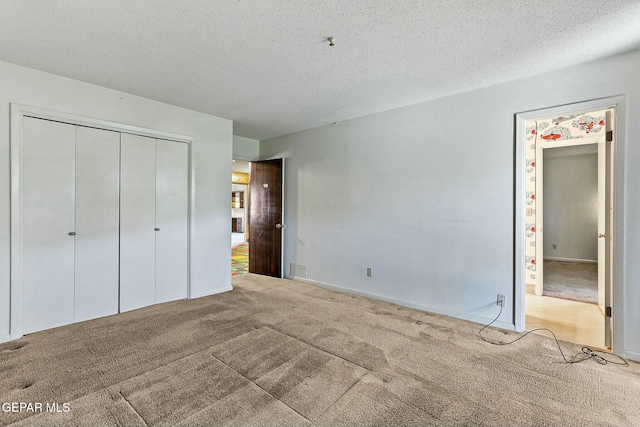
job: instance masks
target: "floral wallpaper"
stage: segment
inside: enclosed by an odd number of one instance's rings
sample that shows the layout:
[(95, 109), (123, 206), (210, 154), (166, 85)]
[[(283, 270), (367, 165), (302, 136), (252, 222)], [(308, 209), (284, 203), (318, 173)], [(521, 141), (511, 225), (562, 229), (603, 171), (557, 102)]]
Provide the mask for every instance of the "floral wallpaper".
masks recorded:
[(526, 199), (525, 206), (526, 211), (525, 222), (525, 247), (526, 283), (534, 284), (536, 280), (536, 237), (535, 233), (536, 225), (536, 145), (539, 140), (552, 141), (560, 141), (579, 138), (592, 137), (596, 134), (605, 132), (605, 110), (580, 114), (561, 116), (542, 120), (526, 122), (526, 143), (525, 194)]

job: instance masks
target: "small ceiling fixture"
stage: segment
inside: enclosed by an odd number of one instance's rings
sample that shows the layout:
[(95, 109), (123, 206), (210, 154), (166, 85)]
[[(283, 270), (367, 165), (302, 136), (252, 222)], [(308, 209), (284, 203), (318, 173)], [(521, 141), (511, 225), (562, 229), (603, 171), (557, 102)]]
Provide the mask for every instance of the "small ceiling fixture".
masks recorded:
[(335, 37), (328, 37), (328, 39), (327, 39), (329, 42), (329, 46), (333, 46), (335, 45), (334, 41), (335, 43)]

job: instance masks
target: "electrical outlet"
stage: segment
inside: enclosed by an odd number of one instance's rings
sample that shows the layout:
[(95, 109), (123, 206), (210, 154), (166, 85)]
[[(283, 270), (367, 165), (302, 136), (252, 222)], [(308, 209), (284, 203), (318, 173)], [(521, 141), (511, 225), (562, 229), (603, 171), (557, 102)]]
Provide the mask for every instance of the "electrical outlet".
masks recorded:
[(367, 266), (366, 273), (367, 277), (372, 277), (372, 269), (368, 267)]
[(501, 294), (497, 294), (497, 299), (496, 303), (498, 306), (505, 307), (505, 303), (506, 299), (505, 295)]
[(553, 243), (552, 246), (553, 249), (557, 249), (557, 244), (555, 243)]

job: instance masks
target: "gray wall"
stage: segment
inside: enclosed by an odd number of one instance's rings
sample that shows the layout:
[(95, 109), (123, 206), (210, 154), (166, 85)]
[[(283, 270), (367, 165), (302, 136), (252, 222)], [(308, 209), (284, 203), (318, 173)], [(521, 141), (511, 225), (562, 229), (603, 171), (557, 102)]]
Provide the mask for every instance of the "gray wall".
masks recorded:
[(194, 137), (192, 145), (191, 164), (195, 171), (194, 216), (195, 239), (191, 240), (191, 295), (195, 297), (207, 295), (231, 289), (231, 274), (229, 266), (230, 188), (232, 144), (232, 122), (227, 120), (47, 73), (6, 63), (0, 61), (0, 162), (1, 166), (0, 181), (0, 342), (8, 340), (10, 324), (10, 244), (10, 105), (16, 103), (44, 109)]
[(232, 155), (234, 160), (253, 161), (259, 160), (259, 141), (254, 139), (233, 135), (233, 151)]
[[(544, 190), (543, 194), (544, 204), (544, 237), (544, 259), (565, 259), (597, 261), (598, 257), (598, 213), (597, 209), (598, 195), (598, 159), (597, 154), (553, 156), (552, 152), (560, 149), (545, 149), (543, 166), (544, 172)], [(555, 250), (552, 244), (556, 244)]]
[[(496, 293), (506, 294), (508, 306), (514, 302), (514, 114), (621, 94), (627, 95), (626, 112), (629, 118), (640, 117), (640, 50), (607, 59), (342, 122), (261, 141), (260, 158), (286, 157), (285, 192), (285, 267), (292, 263), (306, 265), (308, 281), (395, 301), (406, 305), (486, 323), (496, 316)], [(623, 326), (614, 339), (626, 355), (640, 360), (640, 284), (640, 238), (625, 239), (622, 278), (625, 298), (617, 303), (623, 317)], [(640, 169), (632, 166), (640, 161), (640, 144), (634, 143), (640, 133), (640, 120), (628, 120), (625, 157), (624, 184), (623, 228), (626, 236), (639, 236)], [(505, 310), (498, 321), (500, 326), (514, 325), (513, 310)], [(373, 277), (366, 277), (366, 267), (373, 268)]]

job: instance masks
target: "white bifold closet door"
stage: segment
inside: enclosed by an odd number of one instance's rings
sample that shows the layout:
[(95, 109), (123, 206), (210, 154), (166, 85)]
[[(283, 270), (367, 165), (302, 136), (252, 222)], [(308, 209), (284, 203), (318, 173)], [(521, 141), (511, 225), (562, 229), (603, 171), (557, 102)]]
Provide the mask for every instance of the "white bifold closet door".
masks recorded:
[(72, 323), (74, 315), (74, 238), (72, 234), (75, 228), (75, 126), (25, 117), (23, 129), (21, 176), (21, 202), (23, 305), (23, 330), (25, 334)]
[(85, 127), (76, 127), (76, 195), (75, 260), (75, 322), (101, 317), (118, 313), (119, 284), (119, 181), (120, 133)]
[(153, 304), (187, 297), (187, 262), (188, 156), (188, 146), (184, 144), (122, 133), (121, 155), (120, 284), (120, 311), (127, 311)]
[(157, 230), (156, 235), (156, 303), (187, 298), (188, 254), (188, 145), (164, 140), (157, 140), (156, 163), (156, 226)]
[(21, 199), (23, 306), (24, 334), (89, 319), (118, 313), (118, 260), (119, 218), (118, 207), (119, 133), (78, 127), (72, 125), (26, 117), (24, 121), (22, 146)]
[(150, 138), (122, 133), (121, 140), (121, 208), (120, 227), (121, 231), (120, 246), (120, 312), (127, 311), (154, 304), (155, 298), (155, 188), (156, 141)]

